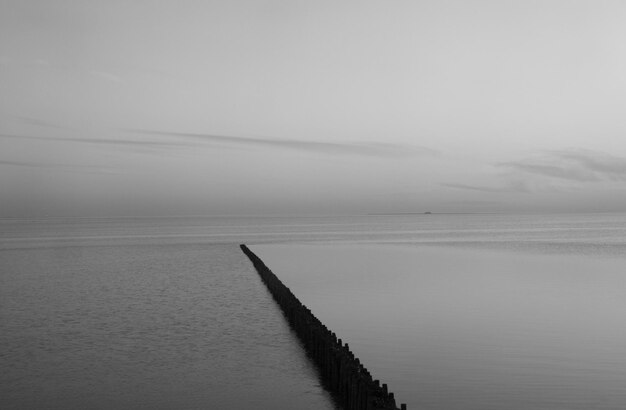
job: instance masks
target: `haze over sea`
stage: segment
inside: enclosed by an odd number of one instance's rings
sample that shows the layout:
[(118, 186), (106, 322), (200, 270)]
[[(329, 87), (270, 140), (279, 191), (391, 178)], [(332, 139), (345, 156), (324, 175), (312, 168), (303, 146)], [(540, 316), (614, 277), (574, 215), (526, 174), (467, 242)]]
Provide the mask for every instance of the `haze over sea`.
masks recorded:
[(376, 0), (97, 1), (0, 0), (0, 409), (227, 409), (331, 409), (334, 405), (281, 314), (238, 245), (247, 243), (317, 316), (346, 341), (369, 369), (412, 409), (456, 410), (626, 409), (626, 333), (623, 315), (626, 310), (626, 75), (626, 1)]
[(493, 214), (371, 215), (333, 217), (164, 218), (0, 219), (0, 368), (0, 407), (4, 409), (41, 408), (170, 408), (187, 409), (214, 408), (333, 409), (333, 404), (280, 312), (237, 245), (246, 242), (313, 312), (345, 341), (372, 372), (413, 409), (622, 409), (626, 407), (626, 332), (622, 324), (626, 307), (626, 214), (509, 215)]

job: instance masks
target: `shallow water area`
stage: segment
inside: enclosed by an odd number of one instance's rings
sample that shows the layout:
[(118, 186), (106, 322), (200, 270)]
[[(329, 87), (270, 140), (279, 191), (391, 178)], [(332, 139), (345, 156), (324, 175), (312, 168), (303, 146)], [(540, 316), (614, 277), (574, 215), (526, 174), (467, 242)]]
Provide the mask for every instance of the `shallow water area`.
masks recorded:
[(346, 341), (375, 377), (389, 384), (398, 401), (408, 403), (409, 408), (442, 409), (622, 409), (626, 407), (626, 334), (623, 321), (626, 310), (626, 279), (624, 258), (545, 254), (451, 247), (330, 243), (291, 245), (256, 245), (251, 247), (315, 315)]
[(623, 279), (626, 263), (626, 214), (526, 215), (463, 214), (461, 215), (364, 215), (321, 217), (213, 217), (0, 219), (0, 375), (0, 409), (48, 408), (57, 409), (177, 408), (186, 409), (214, 408), (331, 409), (333, 404), (319, 384), (316, 373), (238, 244), (247, 243), (333, 331), (346, 340), (376, 378), (380, 378), (411, 409), (626, 409), (623, 317), (626, 288)]
[(0, 369), (0, 409), (111, 409), (134, 408), (161, 409), (242, 409), (261, 408), (284, 409), (334, 409), (329, 396), (320, 386), (316, 373), (286, 324), (281, 313), (237, 245), (175, 244), (160, 245), (35, 247), (0, 251)]

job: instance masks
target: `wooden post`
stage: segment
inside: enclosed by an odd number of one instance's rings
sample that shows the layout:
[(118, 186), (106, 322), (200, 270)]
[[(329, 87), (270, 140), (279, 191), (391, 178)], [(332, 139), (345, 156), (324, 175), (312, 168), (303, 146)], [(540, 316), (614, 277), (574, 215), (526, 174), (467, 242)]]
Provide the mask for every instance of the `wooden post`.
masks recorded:
[[(272, 296), (282, 310), (285, 317), (303, 344), (309, 356), (316, 365), (323, 380), (335, 395), (346, 410), (397, 410), (393, 393), (388, 392), (387, 384), (382, 384), (382, 389), (379, 380), (373, 380), (370, 373), (350, 349), (348, 343), (344, 343), (318, 319), (314, 315), (309, 308), (302, 304), (297, 298), (247, 246), (241, 245), (242, 250), (250, 260)], [(406, 404), (401, 404), (401, 410), (406, 410)]]

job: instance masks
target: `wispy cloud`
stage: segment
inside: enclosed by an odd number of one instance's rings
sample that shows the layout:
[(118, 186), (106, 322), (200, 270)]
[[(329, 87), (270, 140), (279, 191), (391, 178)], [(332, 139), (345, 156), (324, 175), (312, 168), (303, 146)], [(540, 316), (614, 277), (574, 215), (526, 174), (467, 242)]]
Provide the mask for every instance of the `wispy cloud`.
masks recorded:
[(484, 192), (501, 192), (503, 188), (495, 187), (490, 187), (471, 185), (459, 183), (441, 183), (440, 185), (445, 187), (458, 189), (475, 191)]
[(526, 183), (522, 181), (516, 180), (518, 181), (508, 181), (506, 185), (504, 186), (491, 187), (487, 186), (474, 185), (459, 183), (442, 183), (439, 185), (446, 187), (457, 189), (476, 191), (483, 192), (493, 193), (510, 192), (516, 192), (520, 193), (529, 192), (530, 190)]
[(408, 156), (437, 156), (438, 152), (429, 148), (414, 145), (402, 144), (355, 142), (330, 142), (303, 140), (290, 140), (274, 138), (259, 138), (228, 136), (198, 133), (169, 132), (139, 129), (130, 129), (125, 131), (141, 134), (155, 135), (189, 139), (206, 142), (245, 147), (266, 147), (295, 150), (328, 154), (344, 154), (370, 156), (389, 156), (393, 157)]
[(563, 159), (578, 163), (585, 168), (599, 175), (609, 179), (620, 180), (626, 180), (626, 158), (586, 150), (577, 150), (573, 151), (557, 151), (553, 153)]
[[(221, 148), (269, 148), (295, 150), (299, 151), (335, 155), (354, 155), (376, 157), (395, 157), (440, 156), (439, 152), (430, 148), (412, 144), (401, 144), (378, 142), (334, 142), (263, 137), (230, 136), (206, 133), (173, 132), (143, 129), (115, 129), (116, 138), (98, 138), (50, 135), (44, 136), (28, 134), (14, 134), (0, 133), (0, 138), (47, 141), (73, 142), (84, 144), (109, 145), (143, 147), (175, 147), (205, 145), (215, 145)], [(75, 134), (79, 129), (45, 120), (26, 116), (11, 116), (24, 124), (50, 129), (71, 131)], [(147, 140), (145, 136), (159, 137)]]
[(31, 125), (42, 127), (58, 129), (70, 129), (70, 127), (65, 126), (40, 119), (31, 117), (23, 116), (14, 116), (14, 118), (26, 124)]
[(626, 181), (626, 158), (588, 150), (571, 149), (567, 150), (546, 151), (535, 157), (518, 161), (504, 162), (496, 165), (499, 167), (550, 178), (579, 182), (618, 181)]
[(496, 174), (502, 182), (496, 186), (490, 186), (452, 182), (439, 184), (445, 187), (457, 189), (488, 193), (503, 193), (560, 192), (580, 189), (586, 184), (621, 181), (626, 181), (626, 158), (590, 150), (574, 149), (564, 149), (538, 152), (531, 156), (520, 160), (497, 163), (493, 165), (502, 172)]
[(83, 144), (87, 144), (113, 146), (150, 147), (154, 148), (165, 147), (171, 147), (190, 146), (194, 144), (189, 143), (166, 141), (142, 140), (120, 139), (89, 138), (69, 137), (59, 137), (51, 136), (45, 137), (41, 136), (9, 134), (0, 133), (0, 138), (14, 139), (19, 140), (26, 140), (67, 142), (71, 142)]
[(0, 160), (0, 166), (7, 166), (27, 168), (50, 169), (58, 170), (68, 172), (93, 173), (96, 174), (117, 174), (121, 173), (120, 170), (106, 167), (87, 165), (75, 165), (51, 163), (18, 161), (8, 160)]
[(524, 172), (543, 176), (583, 182), (598, 180), (599, 179), (586, 169), (581, 169), (562, 164), (558, 165), (550, 165), (534, 163), (516, 162), (507, 162), (497, 164), (498, 167), (513, 169)]
[(450, 188), (489, 193), (508, 192), (512, 193), (569, 191), (579, 189), (586, 184), (609, 182), (621, 182), (626, 181), (626, 158), (590, 150), (570, 148), (570, 149), (539, 151), (528, 157), (513, 161), (500, 162), (493, 165), (501, 171), (496, 174), (502, 182), (496, 186), (490, 186), (455, 182), (441, 183), (442, 186)]

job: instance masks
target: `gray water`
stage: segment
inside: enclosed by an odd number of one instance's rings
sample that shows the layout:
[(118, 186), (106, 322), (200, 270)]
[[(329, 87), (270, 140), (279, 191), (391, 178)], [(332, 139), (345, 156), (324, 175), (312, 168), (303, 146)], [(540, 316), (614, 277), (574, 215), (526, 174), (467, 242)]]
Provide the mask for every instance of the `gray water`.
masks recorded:
[(626, 409), (626, 331), (623, 325), (626, 308), (626, 214), (599, 214), (595, 215), (386, 215), (295, 218), (155, 218), (0, 220), (0, 386), (0, 408), (191, 408), (294, 408), (327, 409), (334, 408), (300, 346), (237, 244), (248, 243), (314, 313), (346, 341), (376, 377), (388, 383), (398, 399), (416, 409)]
[(329, 396), (320, 386), (316, 373), (291, 333), (280, 312), (246, 259), (236, 245), (161, 245), (91, 246), (86, 242), (78, 246), (51, 246), (0, 251), (0, 409), (292, 409), (334, 409)]
[(514, 409), (626, 409), (626, 251), (626, 231), (623, 216), (588, 216), (582, 217), (522, 217), (503, 222), (483, 216), (485, 224), (479, 229), (475, 225), (477, 217), (452, 216), (437, 229), (430, 226), (426, 232), (413, 231), (415, 240), (393, 238), (387, 241), (329, 242), (318, 244), (290, 244), (258, 245), (251, 247), (265, 262), (320, 319), (346, 341), (375, 377), (387, 382), (398, 400), (416, 409)]

